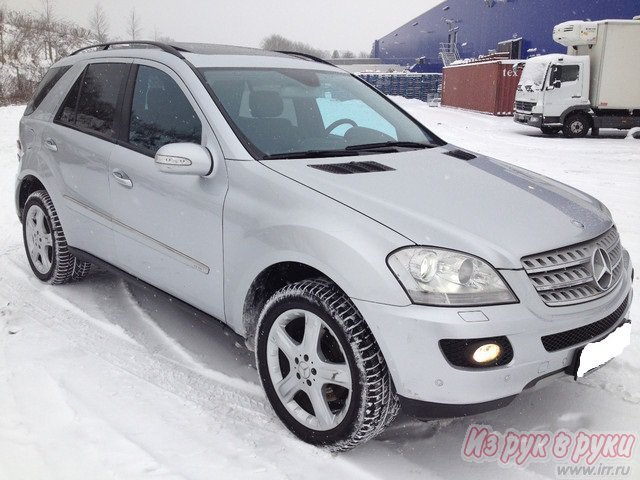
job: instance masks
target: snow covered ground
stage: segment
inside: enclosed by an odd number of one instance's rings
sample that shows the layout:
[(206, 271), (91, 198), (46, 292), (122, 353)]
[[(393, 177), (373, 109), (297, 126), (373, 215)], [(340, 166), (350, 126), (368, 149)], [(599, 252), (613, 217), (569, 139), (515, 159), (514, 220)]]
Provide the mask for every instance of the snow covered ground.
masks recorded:
[[(640, 432), (640, 327), (634, 324), (633, 343), (622, 356), (578, 384), (567, 378), (541, 390), (523, 394), (505, 409), (471, 418), (423, 423), (402, 416), (382, 437), (347, 454), (333, 455), (297, 441), (276, 419), (259, 387), (252, 354), (245, 350), (242, 340), (219, 323), (185, 312), (168, 300), (102, 271), (94, 271), (85, 282), (61, 287), (43, 286), (30, 272), (22, 247), (20, 226), (14, 210), (15, 138), (22, 107), (0, 108), (0, 379), (0, 479), (79, 479), (346, 478), (484, 478), (505, 475), (509, 478), (554, 478), (554, 463), (533, 464), (524, 469), (505, 469), (492, 464), (472, 464), (461, 460), (460, 449), (467, 427), (474, 422), (490, 425), (496, 430), (576, 430)], [(602, 199), (614, 213), (624, 244), (639, 265), (640, 253), (640, 142), (615, 131), (603, 131), (602, 137), (573, 140), (543, 137), (539, 131), (514, 124), (511, 119), (427, 106), (423, 102), (398, 99), (403, 106), (443, 138), (466, 149), (478, 151), (561, 180)], [(630, 478), (638, 478), (640, 464), (636, 450)], [(630, 317), (638, 319), (640, 301), (636, 300)]]

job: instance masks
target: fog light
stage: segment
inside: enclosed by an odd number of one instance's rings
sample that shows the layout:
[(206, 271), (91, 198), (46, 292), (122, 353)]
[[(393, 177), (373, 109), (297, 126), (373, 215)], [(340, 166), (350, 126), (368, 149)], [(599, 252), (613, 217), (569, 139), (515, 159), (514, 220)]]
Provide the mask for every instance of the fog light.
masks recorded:
[(498, 344), (494, 343), (488, 343), (482, 345), (475, 349), (472, 356), (473, 361), (479, 364), (483, 364), (490, 363), (496, 360), (501, 354), (501, 348)]

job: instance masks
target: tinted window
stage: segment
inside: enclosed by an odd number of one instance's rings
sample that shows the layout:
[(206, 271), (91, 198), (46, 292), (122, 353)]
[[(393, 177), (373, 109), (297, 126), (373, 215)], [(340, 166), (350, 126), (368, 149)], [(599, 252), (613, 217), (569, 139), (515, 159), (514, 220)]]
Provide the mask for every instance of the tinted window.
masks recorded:
[(138, 70), (132, 102), (129, 135), (129, 143), (138, 147), (155, 153), (161, 146), (171, 143), (201, 143), (201, 123), (188, 100), (174, 80), (167, 74), (157, 69), (141, 65)]
[(56, 117), (58, 121), (75, 126), (81, 129), (97, 133), (110, 138), (116, 138), (115, 119), (119, 95), (128, 70), (128, 65), (119, 63), (101, 63), (89, 65), (70, 91)]
[(76, 115), (76, 127), (96, 132), (115, 139), (114, 121), (121, 84), (127, 73), (128, 65), (124, 64), (94, 64), (88, 66), (81, 86)]
[(24, 115), (28, 115), (35, 111), (60, 79), (70, 68), (70, 66), (58, 67), (50, 68), (37, 87), (31, 100), (27, 106)]
[(75, 124), (75, 113), (77, 105), (78, 95), (82, 81), (84, 75), (81, 75), (74, 84), (67, 95), (55, 118), (56, 121), (67, 124)]

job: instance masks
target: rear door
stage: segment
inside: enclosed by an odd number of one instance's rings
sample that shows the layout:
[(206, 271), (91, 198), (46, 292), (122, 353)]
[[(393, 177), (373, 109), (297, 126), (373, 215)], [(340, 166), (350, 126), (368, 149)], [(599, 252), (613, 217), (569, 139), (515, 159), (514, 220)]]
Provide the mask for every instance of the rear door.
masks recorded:
[(69, 91), (55, 115), (54, 120), (43, 133), (43, 149), (54, 158), (54, 175), (58, 176), (64, 208), (63, 224), (69, 244), (108, 261), (113, 259), (114, 246), (110, 215), (110, 196), (108, 180), (108, 162), (116, 141), (118, 126), (118, 112), (123, 99), (130, 62), (126, 60), (118, 61), (94, 61), (86, 66)]
[(140, 64), (133, 66), (128, 84), (120, 142), (111, 153), (109, 181), (112, 200), (115, 240), (118, 255), (116, 261), (120, 268), (173, 295), (219, 318), (223, 319), (222, 274), (222, 207), (227, 188), (226, 170), (221, 155), (215, 155), (220, 164), (214, 167), (215, 175), (211, 177), (173, 175), (157, 171), (154, 160), (155, 152), (165, 144), (183, 142), (198, 143), (215, 152), (219, 152), (219, 146), (205, 117), (182, 80), (169, 68), (157, 63), (140, 60)]

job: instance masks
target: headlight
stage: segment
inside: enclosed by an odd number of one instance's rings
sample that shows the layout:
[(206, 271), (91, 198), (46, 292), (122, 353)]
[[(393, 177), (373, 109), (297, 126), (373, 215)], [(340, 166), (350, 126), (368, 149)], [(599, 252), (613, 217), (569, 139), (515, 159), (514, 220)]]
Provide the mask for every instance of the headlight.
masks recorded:
[(463, 253), (438, 248), (422, 247), (407, 247), (391, 254), (386, 261), (414, 303), (427, 305), (452, 306), (470, 306), (511, 303), (516, 303), (518, 300), (495, 269), (479, 258)]

